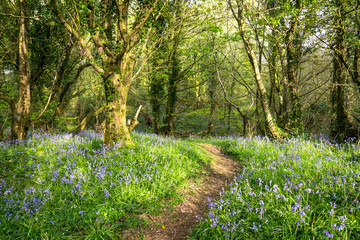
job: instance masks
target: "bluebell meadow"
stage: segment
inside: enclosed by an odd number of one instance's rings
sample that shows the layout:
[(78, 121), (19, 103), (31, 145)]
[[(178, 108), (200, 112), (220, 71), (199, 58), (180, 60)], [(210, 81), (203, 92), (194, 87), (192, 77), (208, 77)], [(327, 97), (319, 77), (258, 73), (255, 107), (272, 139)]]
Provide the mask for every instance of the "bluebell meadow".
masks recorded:
[(191, 239), (360, 239), (360, 205), (359, 201), (360, 189), (360, 153), (359, 146), (349, 141), (341, 144), (330, 141), (323, 137), (299, 137), (285, 140), (281, 142), (262, 137), (247, 138), (231, 136), (223, 138), (214, 138), (208, 141), (220, 145), (228, 155), (229, 154), (242, 163), (242, 170), (233, 180), (226, 191), (220, 193), (221, 197), (217, 200), (209, 199), (208, 207), (209, 213), (204, 219), (200, 219), (198, 227), (193, 230)]
[(148, 134), (134, 134), (135, 147), (102, 148), (102, 134), (92, 133), (82, 133), (76, 137), (69, 134), (55, 134), (38, 132), (32, 134), (26, 141), (0, 142), (0, 239), (119, 239), (122, 229), (134, 227), (139, 227), (139, 220), (135, 216), (140, 214), (159, 211), (162, 206), (172, 201), (178, 201), (182, 197), (176, 192), (186, 185), (188, 179), (196, 176), (206, 161), (196, 147), (188, 143), (171, 138), (163, 138)]

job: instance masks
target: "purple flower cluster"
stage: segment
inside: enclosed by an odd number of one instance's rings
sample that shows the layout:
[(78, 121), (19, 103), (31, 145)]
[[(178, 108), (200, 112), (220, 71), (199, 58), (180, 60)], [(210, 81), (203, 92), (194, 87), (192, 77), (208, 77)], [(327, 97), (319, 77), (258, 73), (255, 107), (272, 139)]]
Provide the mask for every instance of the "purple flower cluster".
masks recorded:
[[(159, 204), (159, 200), (166, 197), (187, 180), (192, 171), (196, 173), (196, 161), (188, 157), (190, 151), (187, 143), (183, 143), (175, 139), (158, 137), (138, 134), (134, 136), (137, 146), (124, 148), (116, 146), (112, 148), (102, 148), (102, 135), (95, 133), (82, 133), (76, 136), (68, 134), (34, 133), (28, 140), (19, 142), (0, 142), (0, 157), (5, 155), (17, 162), (16, 168), (11, 171), (15, 173), (20, 173), (4, 180), (0, 178), (0, 229), (6, 227), (15, 229), (27, 226), (38, 228), (42, 224), (55, 225), (60, 223), (70, 229), (74, 221), (84, 226), (89, 226), (88, 218), (92, 221), (98, 220), (103, 223), (119, 219), (125, 215), (125, 209), (136, 209), (139, 204), (151, 203), (152, 205)], [(4, 169), (3, 174), (10, 175)], [(58, 228), (50, 228), (54, 231)], [(132, 207), (128, 207), (131, 202)]]
[[(359, 147), (349, 143), (342, 144), (332, 143), (325, 139), (321, 139), (316, 141), (299, 138), (288, 139), (281, 142), (271, 141), (267, 138), (254, 137), (250, 139), (238, 138), (222, 139), (220, 144), (224, 145), (226, 151), (238, 157), (243, 163), (243, 170), (233, 181), (226, 192), (222, 192), (220, 200), (209, 202), (209, 215), (204, 224), (207, 234), (211, 231), (215, 238), (245, 238), (249, 236), (276, 237), (294, 236), (294, 234), (306, 234), (296, 236), (302, 238), (314, 238), (320, 229), (329, 238), (360, 234), (360, 205), (357, 199), (360, 180), (360, 165), (354, 154), (359, 152)], [(234, 232), (232, 226), (236, 226)]]

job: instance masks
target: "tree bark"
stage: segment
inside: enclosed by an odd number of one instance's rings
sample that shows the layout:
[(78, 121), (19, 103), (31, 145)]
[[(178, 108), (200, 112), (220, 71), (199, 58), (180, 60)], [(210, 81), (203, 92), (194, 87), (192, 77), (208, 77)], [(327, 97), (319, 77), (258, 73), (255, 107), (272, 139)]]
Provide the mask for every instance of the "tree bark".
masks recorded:
[[(158, 50), (152, 57), (149, 64), (150, 65), (151, 73), (149, 73), (150, 87), (150, 94), (151, 98), (150, 100), (152, 111), (152, 117), (153, 115), (152, 123), (154, 131), (157, 135), (161, 133), (161, 120), (163, 104), (163, 99), (165, 94), (166, 74), (166, 68), (161, 68), (166, 61), (166, 47), (161, 43), (159, 43), (155, 46)], [(156, 36), (160, 37), (163, 32), (163, 28), (165, 24), (165, 21), (161, 16), (156, 23)]]
[(104, 76), (103, 79), (105, 87), (106, 105), (105, 120), (104, 143), (110, 145), (114, 142), (121, 145), (133, 144), (130, 136), (130, 132), (126, 124), (126, 111), (127, 107), (126, 104), (128, 92), (131, 84), (133, 67), (134, 63), (131, 56), (131, 52), (126, 55), (117, 68), (119, 71), (119, 73), (115, 72), (115, 71), (108, 76)]
[[(360, 53), (360, 44), (358, 43), (356, 43), (354, 49), (353, 64), (352, 69), (352, 73), (351, 75), (354, 83), (356, 84), (358, 92), (360, 93), (360, 75), (359, 71)], [(357, 8), (355, 15), (355, 20), (357, 28), (356, 35), (359, 40), (360, 38), (360, 10), (358, 9)]]
[(335, 32), (335, 37), (333, 49), (334, 53), (333, 62), (333, 84), (331, 96), (332, 104), (331, 135), (337, 139), (342, 140), (346, 137), (346, 133), (350, 126), (350, 123), (346, 109), (345, 94), (346, 72), (344, 61), (345, 57), (346, 50), (345, 39), (345, 5), (344, 0), (336, 0), (335, 5), (336, 9), (336, 13), (334, 26)]
[[(286, 33), (285, 42), (286, 46), (287, 68), (287, 72), (289, 87), (289, 94), (291, 105), (289, 117), (290, 123), (290, 128), (292, 132), (298, 133), (302, 131), (303, 125), (301, 118), (301, 105), (299, 95), (299, 90), (298, 81), (296, 75), (297, 67), (298, 65), (296, 52), (297, 50), (294, 45), (294, 36), (298, 30), (298, 13), (295, 13), (295, 17), (293, 15), (290, 21), (290, 26)], [(296, 0), (295, 5), (296, 9), (300, 11), (301, 7), (301, 0)]]
[[(210, 89), (209, 88), (210, 102), (210, 111), (208, 124), (207, 128), (206, 133), (207, 134), (211, 135), (214, 134), (214, 118), (216, 110), (217, 105), (216, 100), (215, 92), (216, 84), (215, 86), (211, 86), (212, 90)], [(211, 80), (211, 82), (214, 82), (216, 80)], [(214, 83), (211, 83), (209, 84), (214, 85)]]
[[(73, 25), (66, 20), (57, 4), (56, 0), (49, 0), (55, 14), (67, 30), (77, 40), (92, 66), (102, 77), (105, 89), (106, 103), (104, 142), (104, 146), (116, 144), (133, 144), (126, 123), (126, 101), (132, 78), (132, 73), (134, 64), (134, 60), (132, 56), (132, 50), (139, 40), (141, 29), (145, 24), (157, 4), (160, 0), (144, 1), (137, 10), (130, 11), (132, 1), (118, 1), (102, 0), (100, 6), (96, 6), (93, 1), (87, 2), (88, 14), (88, 31), (92, 33), (91, 36), (95, 48), (99, 57), (95, 57), (86, 42), (84, 37), (77, 27), (77, 23), (73, 21)], [(128, 20), (133, 17), (131, 28), (128, 24)], [(113, 34), (116, 34), (116, 42), (113, 41)], [(115, 15), (116, 21), (112, 21), (113, 15)], [(100, 11), (96, 15), (96, 10)], [(102, 65), (99, 65), (100, 60)]]
[(20, 14), (19, 23), (20, 27), (19, 32), (19, 69), (20, 73), (19, 80), (19, 98), (13, 109), (12, 117), (11, 138), (13, 139), (24, 140), (27, 134), (27, 132), (30, 126), (30, 109), (31, 105), (30, 86), (30, 76), (31, 76), (29, 63), (28, 42), (28, 21), (26, 17), (26, 0), (20, 0), (19, 3)]
[(281, 108), (281, 113), (282, 111), (281, 118), (282, 126), (285, 127), (287, 126), (288, 122), (288, 111), (289, 102), (288, 104), (289, 99), (288, 86), (289, 88), (287, 76), (286, 63), (282, 50), (282, 48), (279, 41), (276, 42), (276, 43), (279, 54), (280, 62), (281, 63), (282, 75), (281, 83), (282, 87), (282, 97), (280, 102)]
[[(214, 62), (214, 65), (215, 71), (210, 71), (209, 81), (208, 90), (210, 101), (210, 112), (208, 124), (206, 131), (206, 134), (212, 135), (214, 132), (214, 119), (215, 113), (217, 106), (217, 86), (216, 73), (219, 74), (219, 69), (217, 65), (217, 52), (215, 48), (216, 33), (217, 32), (213, 33), (212, 42), (212, 50)], [(214, 20), (215, 26), (216, 28), (216, 23)], [(226, 114), (226, 110), (224, 110), (225, 115)], [(224, 106), (226, 109), (226, 104)], [(225, 117), (224, 120), (225, 122)]]
[(265, 86), (264, 85), (260, 71), (259, 65), (257, 59), (256, 54), (244, 28), (244, 13), (245, 9), (244, 0), (236, 0), (237, 4), (237, 13), (235, 13), (235, 9), (232, 6), (231, 1), (228, 2), (235, 18), (238, 24), (239, 33), (243, 41), (245, 50), (250, 62), (253, 69), (255, 81), (257, 85), (258, 93), (258, 97), (263, 111), (265, 116), (266, 127), (269, 131), (271, 136), (275, 138), (281, 138), (281, 133), (276, 125), (275, 121), (271, 113), (267, 99)]
[(172, 41), (173, 41), (173, 45), (171, 50), (169, 59), (170, 69), (168, 87), (168, 94), (166, 108), (166, 124), (164, 133), (168, 136), (172, 136), (175, 126), (175, 115), (177, 96), (177, 89), (180, 76), (180, 66), (178, 54), (178, 45), (179, 45), (182, 32), (183, 22), (183, 18), (180, 4), (182, 2), (178, 2), (173, 6), (178, 9), (175, 14), (175, 18), (178, 22), (178, 26), (174, 29), (174, 35)]
[(156, 76), (153, 73), (150, 77), (150, 90), (151, 100), (150, 98), (153, 119), (152, 120), (152, 126), (156, 134), (160, 134), (161, 130), (160, 124), (161, 116), (162, 100), (161, 100), (164, 94), (164, 80), (160, 75)]
[(179, 76), (180, 69), (179, 66), (179, 62), (177, 54), (177, 44), (174, 44), (174, 51), (173, 51), (170, 63), (171, 65), (171, 72), (169, 77), (168, 94), (166, 109), (166, 122), (165, 135), (170, 136), (172, 136), (175, 125), (175, 115), (177, 96), (177, 84)]

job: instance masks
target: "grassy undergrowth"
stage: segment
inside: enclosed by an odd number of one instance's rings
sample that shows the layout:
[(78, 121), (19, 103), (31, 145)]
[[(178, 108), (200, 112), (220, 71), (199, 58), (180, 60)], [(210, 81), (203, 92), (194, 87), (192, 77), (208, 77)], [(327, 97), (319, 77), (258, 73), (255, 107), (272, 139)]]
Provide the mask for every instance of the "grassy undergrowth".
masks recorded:
[(330, 239), (360, 239), (360, 167), (359, 163), (360, 155), (359, 146), (350, 143), (340, 144), (335, 144), (323, 139), (318, 140), (298, 138), (286, 140), (282, 143), (265, 138), (255, 137), (250, 139), (244, 138), (229, 137), (209, 140), (210, 142), (220, 145), (226, 153), (231, 155), (237, 160), (242, 162), (242, 171), (233, 181), (227, 190), (221, 194), (221, 198), (216, 201), (209, 201), (209, 213), (192, 232), (191, 239)]
[(186, 187), (187, 179), (196, 177), (197, 173), (203, 170), (207, 162), (206, 158), (198, 147), (189, 143), (168, 138), (163, 138), (150, 135), (138, 134), (132, 135), (137, 146), (108, 149), (103, 150), (101, 134), (83, 134), (73, 137), (68, 134), (57, 134), (37, 133), (26, 141), (14, 144), (0, 143), (0, 239), (119, 239), (123, 229), (134, 228), (138, 227), (142, 224), (136, 216), (141, 213), (147, 212), (154, 213), (159, 212), (160, 208), (170, 201), (179, 202), (182, 198), (177, 192), (178, 188)]

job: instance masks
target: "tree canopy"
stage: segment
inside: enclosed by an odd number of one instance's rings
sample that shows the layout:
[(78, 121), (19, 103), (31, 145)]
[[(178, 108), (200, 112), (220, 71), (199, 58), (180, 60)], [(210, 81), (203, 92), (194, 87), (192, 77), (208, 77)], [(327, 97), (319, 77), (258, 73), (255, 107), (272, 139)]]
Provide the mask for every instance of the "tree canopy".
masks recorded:
[(314, 0), (259, 0), (255, 1), (239, 0), (216, 0), (202, 1), (180, 0), (89, 0), (76, 1), (50, 0), (4, 0), (0, 5), (0, 138), (24, 140), (29, 130), (39, 129), (57, 131), (70, 131), (76, 134), (87, 127), (104, 132), (104, 145), (133, 144), (129, 132), (134, 129), (170, 136), (211, 135), (239, 134), (248, 136), (260, 134), (279, 139), (295, 134), (310, 133), (324, 133), (338, 140), (359, 136), (360, 107), (358, 100), (360, 96), (359, 59), (360, 34), (359, 1), (347, 0), (318, 1)]

